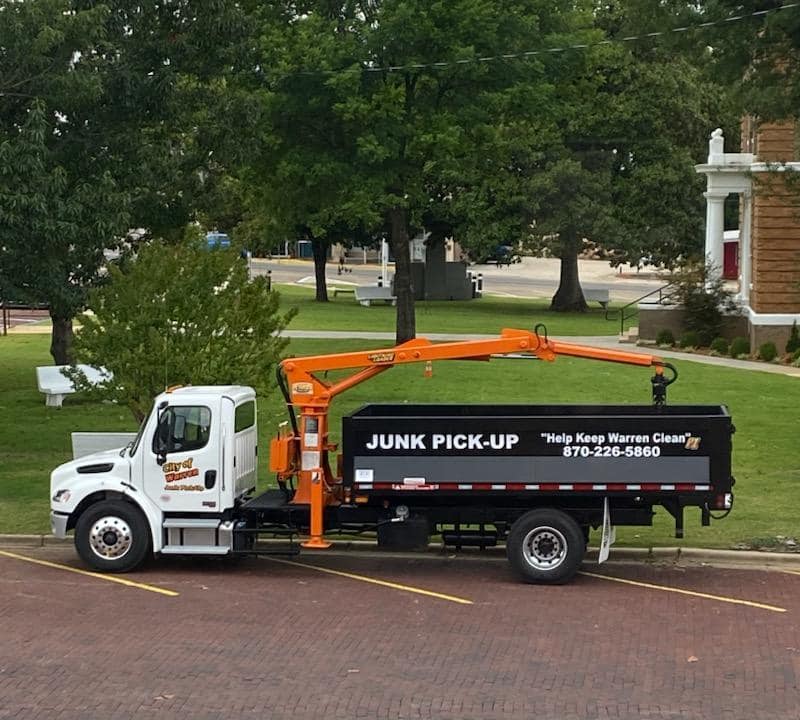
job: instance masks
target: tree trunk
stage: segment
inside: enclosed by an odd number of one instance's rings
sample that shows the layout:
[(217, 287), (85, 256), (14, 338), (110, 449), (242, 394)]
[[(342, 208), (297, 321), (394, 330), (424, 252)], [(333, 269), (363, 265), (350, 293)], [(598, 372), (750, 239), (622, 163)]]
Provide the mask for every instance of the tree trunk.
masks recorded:
[(51, 315), (52, 323), (52, 327), (50, 353), (53, 358), (56, 365), (67, 365), (71, 363), (72, 357), (71, 353), (73, 338), (72, 318), (58, 318)]
[(448, 292), (446, 276), (446, 241), (444, 235), (432, 230), (426, 242), (426, 247), (424, 273), (424, 300), (453, 300)]
[(390, 240), (395, 260), (395, 267), (394, 290), (397, 300), (396, 313), (396, 343), (399, 344), (416, 337), (414, 295), (411, 274), (410, 244), (408, 235), (407, 214), (405, 208), (395, 207), (389, 211), (391, 234)]
[(566, 237), (562, 236), (562, 249), (560, 255), (560, 281), (559, 286), (551, 302), (550, 310), (563, 312), (572, 311), (585, 312), (588, 308), (580, 284), (578, 266), (578, 255), (580, 244), (577, 234), (571, 234)]
[(328, 298), (326, 277), (326, 270), (327, 252), (328, 244), (326, 240), (317, 239), (312, 237), (311, 242), (315, 273), (315, 281), (316, 291), (315, 300), (319, 302), (328, 302)]

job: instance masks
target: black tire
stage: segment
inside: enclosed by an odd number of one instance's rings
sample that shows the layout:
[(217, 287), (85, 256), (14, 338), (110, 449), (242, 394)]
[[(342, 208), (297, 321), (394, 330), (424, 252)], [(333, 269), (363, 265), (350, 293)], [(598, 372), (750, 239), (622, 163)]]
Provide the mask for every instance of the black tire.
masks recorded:
[(101, 572), (122, 573), (133, 570), (143, 562), (151, 547), (149, 526), (141, 511), (133, 504), (123, 501), (102, 501), (91, 506), (78, 518), (75, 531), (75, 546), (80, 557), (87, 565)]
[(547, 508), (530, 511), (522, 516), (513, 524), (506, 542), (507, 558), (516, 573), (524, 582), (546, 584), (562, 584), (570, 581), (578, 571), (585, 555), (586, 547), (582, 529), (571, 516), (560, 510)]

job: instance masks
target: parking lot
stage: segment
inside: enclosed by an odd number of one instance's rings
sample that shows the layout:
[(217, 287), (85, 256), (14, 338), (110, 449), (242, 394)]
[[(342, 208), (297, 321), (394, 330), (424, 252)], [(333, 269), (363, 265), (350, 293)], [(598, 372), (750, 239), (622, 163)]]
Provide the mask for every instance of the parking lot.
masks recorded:
[(158, 560), (132, 575), (106, 577), (84, 572), (71, 547), (0, 549), (0, 718), (554, 718), (798, 718), (797, 675), (800, 671), (800, 574), (792, 572), (634, 564), (586, 565), (574, 583), (557, 588), (518, 584), (503, 560), (477, 557), (305, 554), (287, 561), (253, 558), (234, 563), (217, 560)]

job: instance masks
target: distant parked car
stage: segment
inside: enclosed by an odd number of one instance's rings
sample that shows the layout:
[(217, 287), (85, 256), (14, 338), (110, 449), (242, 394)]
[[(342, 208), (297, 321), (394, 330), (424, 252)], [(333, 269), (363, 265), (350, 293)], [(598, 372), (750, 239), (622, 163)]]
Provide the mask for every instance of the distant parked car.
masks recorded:
[(504, 264), (508, 265), (521, 262), (521, 258), (512, 245), (498, 245), (488, 254), (479, 257), (478, 264), (495, 264), (499, 266)]
[(230, 247), (230, 239), (227, 234), (214, 231), (215, 232), (208, 232), (206, 235), (207, 244), (209, 249), (219, 248), (226, 249)]

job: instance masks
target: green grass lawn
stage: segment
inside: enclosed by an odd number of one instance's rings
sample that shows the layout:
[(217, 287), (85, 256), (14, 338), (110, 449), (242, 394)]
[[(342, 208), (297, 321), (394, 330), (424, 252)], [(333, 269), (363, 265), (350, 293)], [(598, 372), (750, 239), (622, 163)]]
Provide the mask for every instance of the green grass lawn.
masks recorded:
[[(729, 369), (680, 361), (681, 379), (669, 389), (671, 404), (728, 404), (737, 428), (733, 465), (736, 478), (736, 505), (731, 516), (706, 528), (699, 527), (699, 511), (687, 510), (685, 545), (726, 547), (738, 542), (764, 543), (778, 535), (798, 535), (797, 506), (800, 460), (797, 450), (796, 398), (800, 387), (796, 378), (758, 372)], [(58, 464), (70, 459), (70, 432), (81, 430), (135, 430), (135, 423), (126, 409), (67, 396), (62, 409), (47, 408), (36, 386), (34, 366), (49, 363), (48, 336), (10, 336), (0, 341), (0, 532), (48, 532), (49, 472)], [(570, 358), (558, 358), (554, 363), (496, 360), (489, 363), (467, 362), (434, 363), (434, 377), (425, 379), (421, 365), (398, 367), (343, 394), (332, 406), (332, 427), (338, 441), (339, 418), (367, 402), (417, 402), (650, 403), (649, 370)], [(654, 528), (625, 528), (619, 534), (620, 544), (646, 546), (679, 544), (672, 537), (672, 524), (664, 512), (659, 510)], [(285, 419), (285, 409), (277, 392), (272, 393), (259, 402), (260, 442), (263, 449), (279, 423)], [(369, 343), (355, 341), (293, 340), (289, 349), (292, 354), (312, 354), (368, 347)], [(267, 457), (261, 454), (261, 483), (266, 484)]]
[[(421, 301), (416, 303), (417, 334), (444, 332), (459, 333), (493, 334), (505, 327), (532, 329), (536, 323), (545, 323), (550, 335), (616, 335), (620, 322), (605, 320), (605, 313), (595, 302), (586, 313), (559, 313), (548, 310), (549, 300), (534, 298), (529, 299), (486, 296), (479, 299), (467, 301)], [(382, 304), (364, 307), (355, 302), (353, 295), (341, 295), (335, 298), (331, 289), (329, 303), (319, 303), (314, 300), (314, 288), (294, 285), (275, 285), (281, 295), (282, 307), (297, 307), (298, 313), (291, 323), (289, 329), (306, 330), (350, 330), (395, 332), (396, 311), (393, 306)], [(629, 324), (636, 324), (633, 318)]]
[[(487, 296), (468, 301), (420, 301), (415, 303), (417, 330), (418, 334), (432, 333), (493, 334), (505, 327), (531, 329), (538, 323), (544, 323), (551, 336), (586, 336), (615, 335), (619, 329), (619, 321), (612, 310), (619, 306), (611, 305), (610, 320), (606, 319), (604, 310), (593, 302), (586, 313), (562, 313), (549, 310), (549, 300), (538, 298), (511, 298)], [(331, 288), (328, 304), (314, 301), (314, 287), (276, 283), (275, 288), (280, 292), (282, 309), (297, 308), (297, 314), (290, 323), (290, 330), (317, 330), (395, 332), (396, 308), (382, 304), (364, 307), (355, 302), (353, 295), (341, 295), (335, 298)], [(637, 317), (633, 314), (627, 324), (634, 325)], [(45, 319), (40, 324), (49, 325), (49, 320)]]

